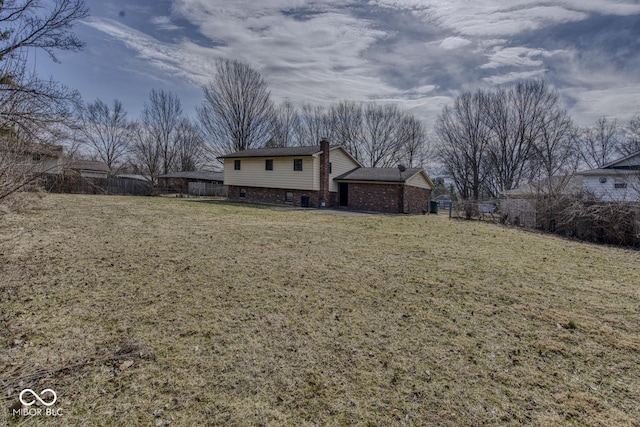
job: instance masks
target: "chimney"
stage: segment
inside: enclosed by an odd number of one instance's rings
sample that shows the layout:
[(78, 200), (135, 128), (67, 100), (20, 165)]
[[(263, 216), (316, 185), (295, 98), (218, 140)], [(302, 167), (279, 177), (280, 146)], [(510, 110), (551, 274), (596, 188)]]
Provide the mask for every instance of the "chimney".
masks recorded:
[(319, 196), (319, 201), (318, 205), (322, 208), (326, 207), (330, 203), (329, 196), (329, 158), (330, 144), (328, 140), (323, 138), (320, 142), (320, 147), (322, 151), (320, 158), (320, 176), (319, 189), (320, 187)]

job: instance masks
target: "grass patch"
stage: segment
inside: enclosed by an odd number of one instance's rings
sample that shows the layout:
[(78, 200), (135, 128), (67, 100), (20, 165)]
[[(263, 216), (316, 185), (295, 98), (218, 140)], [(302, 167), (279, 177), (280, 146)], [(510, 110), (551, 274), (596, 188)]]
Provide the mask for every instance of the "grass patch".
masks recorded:
[[(450, 221), (443, 216), (323, 216), (311, 211), (273, 209), (179, 199), (57, 195), (44, 198), (45, 210), (3, 216), (0, 223), (0, 346), (1, 424), (98, 425), (345, 425), (635, 425), (640, 417), (640, 295), (638, 291), (639, 252), (586, 244), (480, 223)], [(62, 419), (12, 417), (10, 408), (23, 388), (56, 390)]]

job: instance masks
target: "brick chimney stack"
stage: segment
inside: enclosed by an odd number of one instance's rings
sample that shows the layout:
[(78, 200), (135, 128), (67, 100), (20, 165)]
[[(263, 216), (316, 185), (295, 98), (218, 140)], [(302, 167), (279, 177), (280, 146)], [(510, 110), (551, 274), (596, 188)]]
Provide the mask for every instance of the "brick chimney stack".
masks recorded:
[(320, 187), (319, 196), (319, 206), (323, 208), (328, 206), (330, 202), (329, 197), (329, 160), (330, 144), (328, 140), (323, 138), (320, 142), (320, 147), (322, 151), (320, 158), (320, 176), (319, 189)]

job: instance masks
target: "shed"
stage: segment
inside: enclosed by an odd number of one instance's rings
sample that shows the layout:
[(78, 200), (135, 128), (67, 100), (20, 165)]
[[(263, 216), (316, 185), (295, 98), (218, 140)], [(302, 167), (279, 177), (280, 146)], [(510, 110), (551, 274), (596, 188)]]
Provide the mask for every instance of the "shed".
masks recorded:
[(224, 184), (224, 173), (211, 171), (185, 171), (171, 173), (158, 176), (158, 183), (160, 192), (187, 194), (197, 196), (227, 196), (227, 188)]

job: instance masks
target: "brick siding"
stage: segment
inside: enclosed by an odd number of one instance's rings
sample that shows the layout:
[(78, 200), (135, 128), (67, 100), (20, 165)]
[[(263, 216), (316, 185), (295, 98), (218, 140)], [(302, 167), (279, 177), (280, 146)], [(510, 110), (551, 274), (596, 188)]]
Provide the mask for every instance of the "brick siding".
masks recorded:
[[(303, 196), (309, 196), (310, 207), (319, 207), (319, 199), (320, 195), (318, 191), (306, 190), (291, 190), (271, 188), (229, 186), (228, 193), (229, 200), (238, 201), (243, 201), (253, 203), (283, 204), (295, 206), (301, 206)], [(331, 192), (327, 203), (327, 207), (332, 207), (335, 200), (337, 204), (337, 193)], [(285, 193), (289, 191), (293, 193), (293, 199), (291, 203), (285, 202)], [(246, 189), (246, 197), (240, 198), (240, 188)]]
[(428, 212), (428, 205), (430, 198), (430, 190), (399, 184), (379, 184), (357, 183), (349, 183), (348, 196), (348, 209), (363, 210), (390, 213), (402, 213), (419, 214)]

